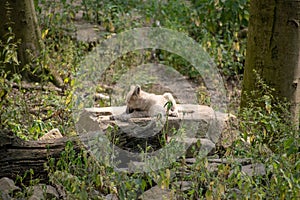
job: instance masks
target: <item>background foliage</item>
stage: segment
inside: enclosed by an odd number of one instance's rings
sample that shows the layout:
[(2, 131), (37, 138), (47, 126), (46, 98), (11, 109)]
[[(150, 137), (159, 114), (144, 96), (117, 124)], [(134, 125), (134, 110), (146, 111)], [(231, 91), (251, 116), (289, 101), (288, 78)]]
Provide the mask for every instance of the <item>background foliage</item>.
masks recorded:
[[(0, 95), (0, 119), (1, 129), (7, 128), (12, 130), (23, 139), (37, 139), (53, 128), (58, 128), (65, 135), (71, 135), (75, 133), (71, 115), (71, 104), (73, 80), (73, 76), (76, 72), (79, 62), (98, 42), (77, 41), (74, 33), (77, 29), (75, 22), (79, 20), (78, 15), (83, 18), (84, 22), (93, 24), (103, 39), (125, 30), (137, 27), (164, 27), (185, 33), (197, 41), (213, 58), (224, 78), (228, 83), (229, 92), (234, 105), (231, 112), (238, 113), (238, 107), (235, 100), (240, 98), (238, 92), (242, 75), (246, 50), (246, 35), (249, 17), (249, 0), (198, 0), (186, 1), (176, 0), (170, 1), (164, 0), (160, 1), (154, 0), (143, 1), (133, 0), (85, 0), (81, 1), (69, 0), (54, 1), (34, 0), (42, 32), (42, 42), (46, 44), (40, 56), (33, 61), (36, 70), (40, 70), (54, 63), (65, 84), (64, 88), (60, 90), (53, 89), (48, 83), (52, 77), (42, 74), (40, 83), (34, 83), (34, 87), (27, 87), (22, 80), (19, 69), (19, 63), (17, 55), (17, 48), (20, 41), (14, 38), (14, 30), (9, 30), (5, 40), (0, 41), (1, 50), (0, 55), (0, 82), (1, 86)], [(139, 174), (127, 174), (116, 172), (104, 163), (99, 164), (93, 163), (93, 159), (84, 152), (76, 155), (72, 148), (72, 144), (68, 144), (60, 159), (57, 160), (50, 158), (47, 167), (52, 183), (58, 183), (64, 185), (69, 195), (75, 198), (96, 198), (93, 192), (97, 191), (103, 194), (114, 193), (122, 199), (134, 199), (138, 194), (155, 184), (150, 180), (155, 179), (160, 187), (169, 188), (178, 196), (184, 199), (225, 199), (229, 198), (246, 199), (296, 199), (300, 197), (300, 185), (299, 132), (293, 129), (288, 120), (289, 114), (286, 103), (274, 104), (274, 97), (270, 94), (272, 89), (263, 83), (258, 76), (258, 81), (263, 90), (254, 92), (263, 92), (265, 99), (249, 99), (249, 108), (240, 111), (240, 128), (241, 138), (219, 156), (233, 161), (230, 164), (222, 164), (218, 166), (217, 171), (209, 172), (206, 167), (208, 162), (207, 158), (199, 158), (195, 164), (189, 168), (189, 174), (178, 178), (178, 181), (193, 181), (194, 183), (188, 191), (178, 193), (178, 188), (170, 178), (170, 170), (179, 172), (187, 168), (184, 158), (168, 169), (164, 169), (151, 175)], [(151, 60), (152, 52), (146, 50), (142, 52), (135, 52), (125, 55), (111, 66), (107, 73), (113, 75), (104, 77), (107, 84), (113, 84), (118, 78), (120, 73), (135, 65)], [(191, 82), (201, 83), (201, 77), (195, 69), (179, 56), (163, 51), (157, 51), (154, 59), (158, 62), (170, 65), (189, 78)], [(235, 158), (250, 158), (255, 163), (263, 163), (266, 168), (266, 174), (261, 176), (249, 176), (243, 173), (239, 164), (234, 162)], [(205, 92), (199, 89), (200, 102), (209, 104)], [(110, 94), (107, 88), (99, 86), (98, 91)], [(234, 80), (235, 87), (231, 88), (229, 80)], [(105, 101), (98, 104), (105, 105), (110, 105)], [(258, 108), (257, 104), (264, 105)]]

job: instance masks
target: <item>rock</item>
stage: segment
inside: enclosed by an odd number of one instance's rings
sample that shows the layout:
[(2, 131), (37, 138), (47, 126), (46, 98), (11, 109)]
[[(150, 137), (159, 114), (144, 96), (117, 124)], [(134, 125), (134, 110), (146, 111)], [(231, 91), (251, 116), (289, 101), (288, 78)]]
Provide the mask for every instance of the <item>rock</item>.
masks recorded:
[(244, 166), (242, 166), (242, 172), (243, 172), (249, 176), (257, 176), (264, 175), (266, 174), (266, 170), (265, 166), (261, 163), (254, 163), (256, 164), (251, 164)]
[(185, 161), (187, 164), (195, 164), (196, 162), (196, 158), (186, 158)]
[(0, 191), (1, 194), (0, 199), (3, 200), (11, 200), (12, 198), (9, 194), (5, 193), (1, 193)]
[(136, 161), (132, 161), (128, 163), (128, 167), (127, 170), (132, 173), (133, 172), (144, 170), (145, 170), (146, 164), (143, 162)]
[(101, 93), (95, 93), (94, 96), (95, 101), (100, 100), (109, 100), (110, 98), (110, 97)]
[(59, 184), (54, 184), (54, 188), (55, 187), (57, 192), (58, 192), (60, 199), (67, 199), (67, 193), (64, 186), (63, 186)]
[[(261, 176), (266, 174), (266, 170), (265, 166), (261, 163), (253, 163), (255, 164), (251, 164), (243, 166), (242, 166), (241, 170), (245, 175), (250, 176)], [(230, 177), (233, 173), (233, 172), (232, 170), (229, 175)]]
[(208, 162), (213, 163), (227, 164), (238, 163), (241, 165), (245, 165), (250, 164), (252, 160), (250, 159), (252, 158), (236, 158), (232, 159), (234, 158), (229, 159), (223, 158), (210, 158), (209, 157)]
[(186, 191), (190, 189), (192, 187), (193, 183), (192, 181), (180, 181), (172, 183), (177, 187), (175, 188), (177, 188), (181, 190), (182, 191)]
[(243, 199), (244, 195), (243, 195), (242, 191), (236, 188), (231, 188), (233, 189), (229, 189), (228, 194), (230, 194), (229, 198), (230, 197), (232, 197), (228, 199)]
[[(96, 24), (91, 24), (84, 21), (76, 21), (74, 25), (75, 25), (76, 29), (76, 34), (72, 35), (79, 41), (88, 42), (95, 42), (101, 39), (103, 39), (99, 33), (99, 31), (103, 31), (106, 30), (102, 27)], [(79, 14), (80, 16), (80, 13)]]
[[(93, 114), (89, 112), (84, 110), (84, 111), (80, 113), (76, 113), (73, 115), (77, 117), (74, 118), (74, 119), (78, 118), (77, 122), (75, 119), (75, 125), (78, 134), (80, 135), (85, 134), (91, 132), (99, 132), (100, 130), (99, 123), (96, 121), (95, 120)], [(77, 116), (75, 115), (79, 115)]]
[[(204, 137), (210, 139), (214, 143), (222, 146), (226, 148), (231, 145), (234, 140), (238, 137), (237, 126), (237, 120), (235, 116), (227, 113), (216, 112), (210, 107), (202, 105), (188, 104), (177, 104), (179, 115), (178, 117), (168, 117), (168, 127), (170, 130), (175, 129), (177, 130), (183, 127), (188, 135), (188, 137), (195, 137), (199, 138)], [(146, 122), (147, 124), (152, 120), (150, 117), (136, 118), (131, 118), (127, 121), (113, 120), (112, 116), (116, 116), (120, 115), (125, 112), (127, 106), (121, 106), (117, 107), (104, 107), (98, 108), (94, 107), (90, 108), (85, 108), (85, 111), (92, 113), (97, 115), (97, 120), (102, 130), (104, 131), (108, 125), (116, 125), (120, 128), (125, 130), (126, 128), (131, 130), (130, 123), (136, 125), (144, 126)], [(170, 131), (171, 134), (174, 131)]]
[[(214, 172), (218, 171), (218, 166), (222, 163), (212, 162), (208, 162), (207, 166), (206, 167), (209, 172)], [(186, 164), (189, 166), (189, 165), (193, 165), (197, 162), (196, 158), (189, 158), (185, 159)]]
[(55, 188), (49, 185), (39, 184), (34, 186), (33, 186), (28, 189), (32, 190), (32, 194), (29, 199), (29, 200), (33, 200), (50, 199), (59, 199), (59, 195)]
[(118, 200), (118, 198), (116, 194), (109, 194), (105, 196), (105, 200)]
[(0, 187), (1, 199), (7, 200), (5, 199), (11, 199), (10, 194), (11, 194), (17, 191), (21, 191), (21, 189), (19, 187), (15, 186), (15, 185), (14, 181), (6, 177), (4, 177), (0, 179)]
[(55, 128), (51, 130), (43, 136), (38, 139), (39, 140), (43, 140), (56, 139), (61, 138), (63, 137), (59, 130), (60, 129)]
[(209, 139), (197, 138), (184, 138), (184, 142), (189, 146), (186, 153), (186, 158), (193, 158), (196, 152), (199, 156), (201, 156), (210, 155), (214, 153), (215, 148), (215, 144), (210, 140)]
[(207, 168), (208, 171), (211, 172), (217, 172), (218, 170), (218, 166), (219, 168), (220, 163), (208, 163)]
[(76, 12), (75, 15), (74, 20), (77, 21), (81, 20), (83, 18), (84, 12), (83, 10), (80, 10)]
[[(192, 136), (200, 136), (204, 137), (207, 133), (208, 127), (212, 120), (214, 115), (212, 114), (214, 113), (213, 109), (207, 106), (200, 105), (184, 104), (178, 104), (179, 116), (177, 117), (168, 117), (169, 123), (169, 129), (172, 130), (172, 128), (178, 129), (183, 125), (188, 133), (193, 132)], [(120, 115), (125, 112), (127, 106), (120, 106), (118, 107), (85, 108), (85, 111), (96, 114), (98, 118), (99, 126), (105, 128), (108, 124), (113, 125), (117, 124), (116, 123), (112, 116), (116, 116)], [(152, 119), (149, 117), (145, 117), (141, 118), (130, 118), (127, 122), (118, 120), (117, 123), (118, 127), (123, 129), (133, 123), (137, 125), (142, 125), (148, 122), (149, 123)]]
[(157, 185), (144, 192), (139, 198), (139, 199), (144, 200), (159, 200), (172, 199), (173, 195), (171, 191), (172, 190), (166, 189), (162, 189)]
[(228, 113), (215, 112), (215, 115), (214, 120), (212, 120), (210, 125), (209, 128), (207, 136), (211, 140), (218, 146), (223, 146), (221, 147), (227, 148), (237, 139), (239, 135), (238, 130), (238, 122), (236, 116), (233, 115)]

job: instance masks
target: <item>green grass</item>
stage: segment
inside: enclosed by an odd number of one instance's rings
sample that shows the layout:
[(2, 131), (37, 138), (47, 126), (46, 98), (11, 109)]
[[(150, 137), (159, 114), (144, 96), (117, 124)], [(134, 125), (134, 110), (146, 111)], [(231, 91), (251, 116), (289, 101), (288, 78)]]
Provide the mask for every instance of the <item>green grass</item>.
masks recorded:
[[(90, 51), (92, 44), (76, 41), (67, 33), (76, 30), (73, 22), (76, 12), (83, 10), (83, 19), (90, 23), (96, 23), (104, 28), (102, 34), (104, 38), (131, 28), (140, 27), (154, 27), (161, 26), (185, 33), (198, 42), (213, 58), (224, 78), (232, 78), (241, 76), (243, 68), (246, 50), (246, 39), (239, 37), (240, 31), (247, 27), (249, 15), (248, 11), (249, 1), (218, 1), (214, 0), (198, 1), (158, 1), (150, 0), (145, 3), (134, 0), (123, 1), (119, 0), (105, 1), (86, 0), (78, 4), (68, 4), (65, 0), (55, 3), (41, 0), (35, 1), (41, 27), (45, 49), (41, 52), (41, 56), (34, 61), (41, 68), (47, 68), (51, 62), (55, 67), (58, 73), (63, 77), (65, 88), (60, 92), (51, 90), (27, 89), (22, 85), (17, 56), (17, 48), (19, 41), (13, 40), (14, 34), (12, 29), (6, 41), (1, 41), (0, 47), (10, 51), (1, 51), (0, 70), (1, 68), (0, 113), (1, 129), (9, 129), (25, 140), (37, 139), (53, 128), (59, 128), (64, 135), (71, 135), (75, 133), (71, 114), (72, 106), (72, 88), (74, 83), (73, 76), (77, 71), (80, 60)], [(170, 167), (148, 173), (131, 173), (117, 172), (106, 163), (99, 163), (85, 151), (75, 153), (72, 144), (68, 143), (64, 151), (59, 159), (49, 158), (46, 169), (49, 173), (50, 182), (64, 186), (70, 198), (79, 199), (96, 199), (95, 190), (103, 195), (114, 193), (121, 199), (134, 199), (144, 191), (152, 186), (158, 185), (163, 188), (170, 188), (173, 194), (184, 199), (300, 199), (300, 184), (299, 131), (292, 128), (288, 120), (289, 115), (288, 105), (283, 102), (279, 102), (272, 95), (270, 87), (261, 82), (265, 97), (260, 100), (250, 97), (248, 108), (240, 111), (235, 105), (233, 112), (239, 113), (239, 126), (240, 138), (219, 155), (231, 161), (227, 164), (220, 164), (214, 172), (207, 171), (208, 158), (197, 158), (193, 165), (187, 165), (185, 158), (173, 163)], [(107, 71), (103, 78), (106, 84), (113, 85), (127, 69), (151, 60), (151, 51), (146, 50), (142, 52), (137, 51), (124, 55), (113, 63)], [(201, 78), (197, 71), (186, 61), (178, 56), (164, 51), (157, 51), (156, 61), (160, 63), (170, 65), (194, 82), (201, 84)], [(250, 176), (243, 174), (239, 163), (235, 162), (235, 158), (249, 158), (254, 163), (262, 163), (266, 168), (266, 175)], [(193, 185), (186, 191), (180, 191), (176, 181), (192, 181)], [(35, 86), (47, 86), (52, 77), (46, 74), (41, 74), (40, 81)], [(206, 93), (199, 90), (199, 96), (200, 102), (209, 104)], [(102, 106), (110, 106), (109, 102), (102, 102)], [(189, 174), (182, 174), (183, 169), (187, 170)], [(15, 69), (10, 71), (4, 70), (8, 68)], [(52, 60), (45, 60), (46, 56)], [(179, 174), (175, 178), (172, 174)]]

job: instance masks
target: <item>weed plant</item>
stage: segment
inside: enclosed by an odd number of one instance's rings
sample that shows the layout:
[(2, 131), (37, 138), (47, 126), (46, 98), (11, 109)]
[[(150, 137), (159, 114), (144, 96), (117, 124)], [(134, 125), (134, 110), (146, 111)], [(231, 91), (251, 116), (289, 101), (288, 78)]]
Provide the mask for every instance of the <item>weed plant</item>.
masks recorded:
[[(187, 159), (183, 157), (179, 159), (168, 167), (146, 173), (132, 173), (116, 171), (104, 163), (99, 163), (92, 159), (85, 153), (76, 154), (69, 143), (65, 151), (57, 162), (49, 162), (50, 176), (54, 182), (64, 185), (70, 195), (74, 195), (78, 198), (85, 198), (91, 194), (90, 192), (83, 194), (82, 191), (91, 191), (84, 187), (92, 188), (102, 194), (114, 193), (119, 199), (135, 199), (145, 190), (156, 185), (162, 189), (168, 189), (173, 199), (298, 199), (300, 194), (299, 171), (300, 166), (299, 147), (299, 131), (290, 125), (289, 118), (288, 104), (280, 102), (274, 98), (272, 89), (259, 79), (259, 83), (262, 89), (253, 93), (261, 92), (268, 97), (261, 99), (252, 100), (247, 108), (240, 110), (240, 139), (238, 139), (227, 149), (225, 153), (218, 155), (223, 160), (227, 161), (213, 166), (210, 161), (210, 157), (203, 157), (195, 155), (195, 160), (193, 164), (189, 164)], [(263, 170), (256, 173), (246, 173), (242, 168), (243, 164), (240, 160), (245, 158), (255, 165), (259, 164)], [(183, 186), (184, 182), (189, 183), (189, 187), (183, 191)], [(101, 190), (99, 190), (99, 183), (94, 179), (101, 179)], [(68, 176), (59, 174), (57, 173), (68, 173)], [(78, 181), (71, 181), (75, 178)], [(87, 164), (87, 160), (92, 163)], [(104, 193), (103, 188), (106, 189)]]
[[(248, 24), (249, 13), (248, 12), (249, 0), (236, 1), (232, 0), (222, 1), (211, 0), (201, 1), (162, 1), (150, 0), (145, 3), (135, 0), (124, 1), (120, 0), (108, 1), (85, 0), (78, 4), (73, 1), (55, 1), (35, 0), (36, 6), (42, 31), (42, 41), (46, 45), (40, 56), (33, 61), (39, 67), (46, 68), (52, 63), (63, 78), (66, 87), (62, 91), (27, 89), (23, 84), (17, 57), (17, 47), (20, 42), (14, 39), (14, 30), (10, 29), (5, 40), (0, 41), (0, 65), (1, 73), (0, 82), (1, 86), (0, 95), (0, 119), (1, 129), (7, 128), (12, 130), (23, 139), (36, 139), (52, 128), (59, 128), (63, 134), (72, 134), (74, 130), (71, 118), (71, 103), (73, 81), (72, 76), (76, 73), (79, 62), (90, 49), (91, 44), (75, 41), (73, 36), (68, 33), (76, 29), (73, 22), (79, 11), (83, 11), (83, 19), (90, 23), (95, 23), (103, 27), (105, 31), (101, 33), (105, 38), (125, 30), (137, 27), (163, 27), (186, 33), (202, 45), (205, 50), (213, 57), (223, 75), (231, 77), (242, 73), (245, 55), (245, 39), (242, 34)], [(114, 194), (121, 199), (135, 199), (144, 191), (155, 185), (161, 188), (170, 190), (173, 196), (179, 199), (300, 199), (300, 178), (299, 131), (290, 125), (288, 105), (275, 98), (272, 89), (259, 79), (261, 90), (250, 94), (249, 106), (240, 111), (240, 127), (241, 139), (236, 141), (218, 157), (229, 161), (220, 164), (213, 170), (208, 170), (211, 166), (209, 158), (197, 157), (192, 165), (183, 157), (169, 167), (160, 170), (147, 173), (132, 173), (118, 172), (105, 163), (96, 162), (94, 158), (85, 151), (78, 152), (74, 150), (72, 144), (68, 143), (60, 158), (49, 158), (46, 168), (48, 170), (51, 183), (62, 185), (71, 199), (92, 199), (103, 198), (108, 194)], [(134, 63), (139, 65), (152, 59), (152, 49), (142, 52), (134, 52), (124, 56), (111, 65), (104, 80), (113, 84)], [(200, 78), (199, 74), (185, 60), (168, 52), (156, 50), (154, 60), (160, 63), (171, 65), (183, 74), (195, 79)], [(265, 169), (265, 173), (251, 176), (244, 173), (241, 164), (236, 158), (245, 158), (250, 159), (252, 163), (262, 163)], [(44, 86), (51, 80), (51, 76), (41, 73), (41, 80), (36, 86)], [(182, 181), (191, 182), (189, 189), (182, 190)], [(263, 99), (250, 98), (258, 92), (263, 93)]]

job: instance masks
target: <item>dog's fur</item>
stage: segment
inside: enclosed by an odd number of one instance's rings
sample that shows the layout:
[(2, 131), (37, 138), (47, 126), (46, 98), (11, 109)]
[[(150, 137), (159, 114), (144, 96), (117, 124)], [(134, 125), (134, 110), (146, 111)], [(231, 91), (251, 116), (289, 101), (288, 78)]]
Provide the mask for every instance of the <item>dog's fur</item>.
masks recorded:
[(127, 107), (126, 110), (126, 114), (130, 114), (131, 116), (129, 117), (151, 117), (156, 115), (160, 113), (165, 114), (167, 110), (167, 106), (166, 103), (170, 101), (172, 104), (172, 106), (169, 111), (169, 116), (172, 116), (177, 117), (178, 115), (178, 111), (176, 106), (176, 102), (173, 96), (169, 93), (165, 93), (162, 95), (158, 95), (150, 93), (143, 91), (139, 85), (135, 86), (131, 86), (131, 89), (127, 95), (126, 99), (126, 103)]

